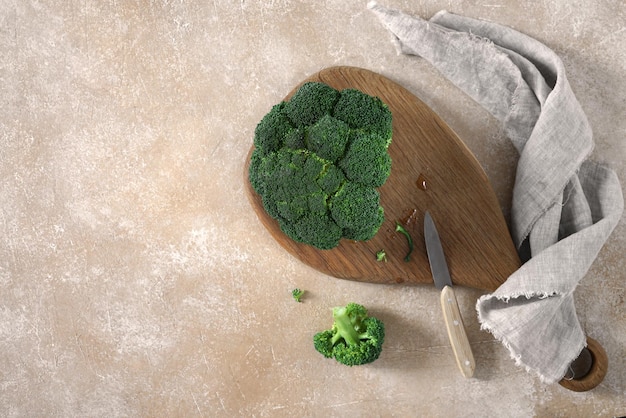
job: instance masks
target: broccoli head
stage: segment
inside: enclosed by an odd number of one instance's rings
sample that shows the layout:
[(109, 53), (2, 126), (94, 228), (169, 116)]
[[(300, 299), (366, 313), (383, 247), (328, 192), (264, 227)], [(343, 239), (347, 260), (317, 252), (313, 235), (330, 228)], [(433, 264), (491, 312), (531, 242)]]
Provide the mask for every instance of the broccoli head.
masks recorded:
[(365, 307), (355, 303), (349, 303), (344, 307), (333, 307), (333, 316), (334, 322), (332, 328), (315, 334), (313, 339), (315, 349), (327, 358), (333, 358), (340, 363), (350, 366), (359, 365), (370, 363), (378, 359), (382, 351), (385, 331), (383, 322), (376, 318), (369, 316)]
[(370, 239), (376, 234), (384, 219), (384, 213), (377, 188), (383, 185), (390, 174), (392, 164), (387, 150), (391, 140), (391, 113), (386, 105), (379, 99), (353, 89), (339, 91), (323, 83), (309, 82), (303, 84), (290, 100), (277, 104), (264, 116), (255, 129), (254, 148), (249, 166), (249, 182), (262, 199), (265, 211), (277, 221), (282, 231), (295, 241), (305, 243), (320, 249), (331, 249), (337, 246), (342, 238), (362, 241)]

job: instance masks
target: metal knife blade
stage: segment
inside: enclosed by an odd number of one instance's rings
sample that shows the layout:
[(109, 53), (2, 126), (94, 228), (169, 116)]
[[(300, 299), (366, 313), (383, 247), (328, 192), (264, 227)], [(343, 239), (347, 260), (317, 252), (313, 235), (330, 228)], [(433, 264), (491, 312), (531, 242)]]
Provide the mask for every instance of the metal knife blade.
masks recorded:
[(464, 376), (468, 378), (473, 376), (475, 368), (475, 362), (469, 341), (467, 337), (455, 294), (452, 287), (452, 283), (439, 235), (433, 220), (428, 210), (425, 214), (424, 225), (424, 236), (432, 275), (436, 286), (441, 292), (441, 296), (440, 300), (443, 312), (449, 339), (456, 359), (457, 365)]
[(428, 210), (425, 214), (424, 225), (424, 234), (428, 257), (432, 275), (437, 289), (441, 290), (446, 286), (452, 286), (452, 283), (439, 235), (433, 220)]

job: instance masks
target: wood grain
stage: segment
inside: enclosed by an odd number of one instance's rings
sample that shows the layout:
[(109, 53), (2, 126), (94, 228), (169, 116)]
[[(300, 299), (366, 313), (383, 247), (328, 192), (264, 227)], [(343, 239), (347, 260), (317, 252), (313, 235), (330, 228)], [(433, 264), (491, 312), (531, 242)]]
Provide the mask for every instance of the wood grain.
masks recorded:
[[(381, 204), (385, 211), (385, 220), (376, 236), (367, 242), (343, 241), (333, 250), (319, 250), (307, 245), (295, 242), (282, 233), (277, 222), (266, 214), (260, 198), (251, 187), (247, 178), (249, 157), (244, 171), (246, 187), (253, 208), (262, 222), (275, 239), (289, 252), (303, 262), (320, 271), (337, 278), (377, 283), (428, 284), (432, 281), (423, 239), (423, 215), (428, 209), (436, 220), (454, 284), (493, 291), (520, 266), (520, 262), (494, 192), (481, 166), (466, 146), (438, 115), (420, 100), (397, 83), (371, 71), (350, 67), (333, 67), (317, 73), (303, 81), (321, 81), (337, 89), (356, 88), (381, 99), (388, 104), (393, 116), (393, 139), (389, 149), (392, 160), (392, 172), (386, 183), (380, 188)], [(409, 262), (403, 261), (408, 249), (405, 237), (394, 231), (397, 221), (401, 222), (411, 234), (416, 247)], [(388, 262), (377, 262), (376, 253), (383, 248), (387, 252)], [(298, 85), (284, 99), (289, 98), (298, 89)]]
[(563, 379), (559, 382), (561, 386), (569, 390), (579, 392), (589, 391), (597, 386), (602, 382), (606, 375), (608, 370), (608, 357), (603, 347), (593, 338), (587, 337), (587, 347), (583, 350), (588, 350), (591, 355), (591, 368), (586, 375), (576, 379)]

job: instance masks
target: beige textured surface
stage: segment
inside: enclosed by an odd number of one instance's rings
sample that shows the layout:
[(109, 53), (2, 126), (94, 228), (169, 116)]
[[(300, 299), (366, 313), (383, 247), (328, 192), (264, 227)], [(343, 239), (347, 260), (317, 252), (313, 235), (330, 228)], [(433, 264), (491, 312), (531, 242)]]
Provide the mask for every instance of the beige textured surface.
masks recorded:
[[(479, 291), (457, 290), (478, 366), (474, 379), (466, 380), (456, 371), (434, 288), (369, 285), (331, 279), (295, 261), (270, 238), (250, 209), (242, 188), (242, 169), (257, 121), (300, 80), (328, 65), (354, 65), (377, 71), (404, 85), (434, 108), (473, 150), (490, 177), (507, 214), (516, 156), (497, 123), (420, 59), (396, 55), (388, 35), (362, 1), (156, 1), (41, 1), (0, 0), (0, 361), (0, 416), (425, 416), (610, 416), (626, 414), (626, 260), (626, 223), (621, 223), (576, 292), (577, 310), (586, 331), (606, 348), (610, 363), (605, 382), (590, 393), (572, 393), (557, 385), (547, 386), (514, 365), (503, 346), (479, 329), (473, 307)], [(383, 3), (427, 18), (441, 9), (504, 23), (543, 41), (563, 56), (570, 82), (593, 126), (597, 145), (592, 158), (612, 164), (624, 183), (626, 176), (626, 7), (622, 0), (470, 1), (387, 1)], [(311, 346), (311, 334), (330, 325), (329, 307), (351, 300), (362, 302), (387, 323), (388, 335), (383, 355), (375, 364), (350, 369), (320, 357)], [(289, 291), (296, 286), (308, 289), (302, 305), (292, 301)]]

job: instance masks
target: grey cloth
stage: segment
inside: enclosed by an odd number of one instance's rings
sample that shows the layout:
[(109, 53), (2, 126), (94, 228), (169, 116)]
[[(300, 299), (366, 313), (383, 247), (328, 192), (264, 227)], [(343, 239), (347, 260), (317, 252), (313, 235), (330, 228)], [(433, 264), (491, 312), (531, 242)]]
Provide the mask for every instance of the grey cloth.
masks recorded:
[(518, 250), (530, 246), (530, 258), (493, 293), (481, 297), (476, 304), (481, 328), (488, 330), (508, 348), (516, 363), (538, 374), (543, 382), (552, 383), (562, 379), (587, 342), (576, 313), (573, 293), (621, 217), (623, 206), (621, 186), (615, 173), (607, 167), (587, 159), (593, 148), (592, 132), (585, 115), (569, 86), (562, 62), (552, 50), (534, 39), (511, 29), (494, 23), (468, 18), (442, 11), (427, 21), (371, 2), (367, 5), (391, 33), (399, 51), (404, 54), (419, 56), (427, 60), (452, 82), (502, 122), (505, 132), (519, 152), (511, 212), (512, 236)]

